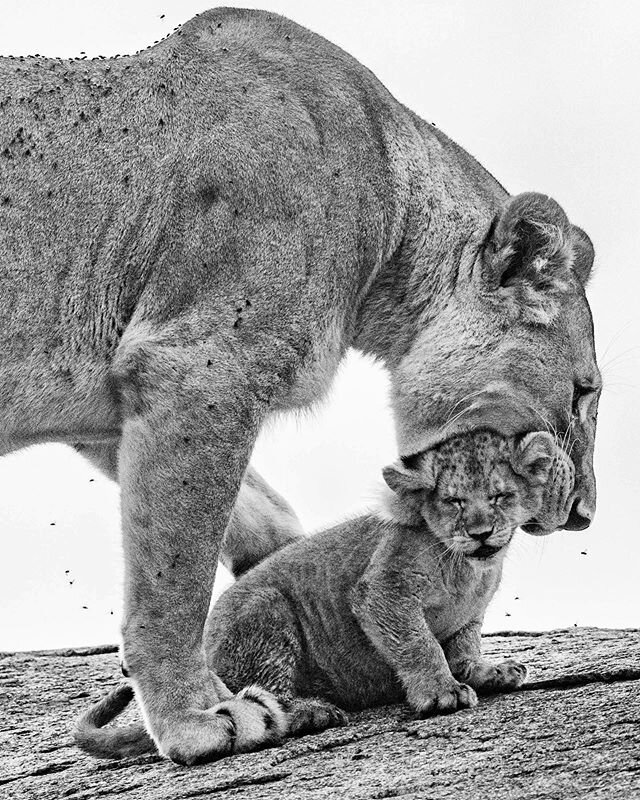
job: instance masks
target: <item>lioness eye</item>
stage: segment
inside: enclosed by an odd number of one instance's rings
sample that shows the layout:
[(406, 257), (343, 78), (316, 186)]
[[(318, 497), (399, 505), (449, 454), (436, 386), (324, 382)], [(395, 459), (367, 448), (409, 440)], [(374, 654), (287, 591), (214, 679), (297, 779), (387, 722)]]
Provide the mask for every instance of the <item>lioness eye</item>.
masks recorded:
[(445, 502), (457, 508), (461, 509), (464, 505), (464, 500), (460, 498), (450, 497), (452, 498), (446, 498)]
[(593, 394), (597, 391), (596, 387), (589, 385), (585, 385), (576, 383), (574, 386), (572, 401), (572, 415), (577, 416), (579, 412), (580, 400), (583, 398)]

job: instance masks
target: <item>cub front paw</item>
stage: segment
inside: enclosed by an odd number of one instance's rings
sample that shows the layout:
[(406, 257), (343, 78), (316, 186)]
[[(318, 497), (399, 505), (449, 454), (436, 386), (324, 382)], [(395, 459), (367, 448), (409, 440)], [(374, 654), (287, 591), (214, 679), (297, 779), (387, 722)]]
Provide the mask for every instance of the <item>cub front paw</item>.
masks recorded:
[(476, 693), (472, 687), (453, 679), (449, 682), (434, 687), (421, 693), (419, 697), (408, 697), (409, 705), (420, 717), (424, 717), (436, 714), (453, 712), (459, 709), (476, 707), (478, 701)]
[(484, 693), (499, 692), (507, 692), (516, 690), (524, 684), (527, 676), (527, 667), (521, 663), (511, 659), (498, 664), (482, 664), (477, 666), (473, 675), (473, 684), (477, 690)]

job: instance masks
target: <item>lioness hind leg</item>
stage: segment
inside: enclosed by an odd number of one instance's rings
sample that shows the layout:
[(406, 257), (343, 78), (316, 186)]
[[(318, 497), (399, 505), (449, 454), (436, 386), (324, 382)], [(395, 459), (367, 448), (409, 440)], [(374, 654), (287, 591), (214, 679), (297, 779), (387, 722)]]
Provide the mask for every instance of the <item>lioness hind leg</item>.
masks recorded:
[(73, 447), (77, 452), (89, 461), (107, 477), (114, 481), (118, 481), (117, 472), (119, 441), (111, 441), (109, 442), (81, 443), (74, 444)]
[(331, 727), (337, 727), (347, 724), (348, 720), (347, 714), (343, 710), (331, 703), (319, 698), (304, 698), (296, 697), (284, 702), (288, 709), (288, 733), (292, 736), (301, 736), (310, 733), (319, 732)]
[(305, 535), (301, 524), (292, 508), (283, 497), (270, 486), (250, 465), (246, 472), (226, 530), (221, 548), (221, 560), (236, 578), (263, 560), (272, 553)]

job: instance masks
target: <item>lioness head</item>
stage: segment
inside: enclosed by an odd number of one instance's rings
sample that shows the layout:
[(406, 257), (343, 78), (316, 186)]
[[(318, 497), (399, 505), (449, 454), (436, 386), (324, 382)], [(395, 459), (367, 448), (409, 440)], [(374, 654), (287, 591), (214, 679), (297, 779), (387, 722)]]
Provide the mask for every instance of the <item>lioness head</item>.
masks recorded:
[(437, 315), (424, 320), (423, 330), (393, 372), (392, 395), (400, 453), (406, 457), (420, 453), (457, 434), (487, 427), (506, 437), (541, 429), (549, 431), (570, 456), (575, 467), (575, 488), (564, 508), (550, 505), (539, 512), (537, 520), (524, 528), (532, 533), (546, 533), (559, 528), (576, 530), (588, 527), (595, 511), (595, 481), (592, 462), (601, 381), (595, 358), (592, 319), (584, 291), (594, 257), (593, 248), (584, 231), (570, 224), (561, 207), (549, 197), (529, 192), (510, 199), (487, 229), (483, 239), (470, 244), (461, 262), (455, 287)]
[(383, 475), (388, 485), (395, 493), (407, 521), (420, 524), (424, 520), (432, 534), (447, 545), (448, 550), (473, 558), (488, 560), (500, 553), (510, 541), (516, 528), (532, 519), (542, 528), (546, 523), (544, 507), (563, 508), (573, 491), (573, 468), (567, 455), (547, 432), (535, 432), (508, 439), (489, 431), (477, 431), (451, 438), (435, 448), (385, 468)]

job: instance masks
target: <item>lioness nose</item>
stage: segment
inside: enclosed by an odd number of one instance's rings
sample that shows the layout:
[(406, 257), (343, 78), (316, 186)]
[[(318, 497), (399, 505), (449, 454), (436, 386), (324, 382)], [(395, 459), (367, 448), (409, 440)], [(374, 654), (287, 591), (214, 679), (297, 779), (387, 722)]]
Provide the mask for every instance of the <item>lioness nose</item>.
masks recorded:
[(593, 518), (593, 510), (587, 505), (585, 501), (578, 497), (574, 501), (566, 523), (565, 524), (565, 529), (573, 531), (578, 531), (586, 529), (590, 524)]
[(473, 539), (482, 543), (483, 543), (490, 537), (493, 532), (493, 529), (487, 529), (489, 530), (475, 531), (469, 531), (469, 536)]

